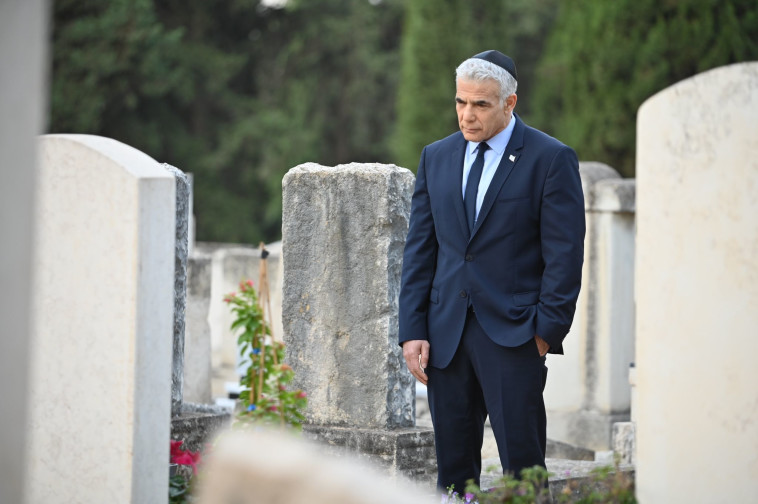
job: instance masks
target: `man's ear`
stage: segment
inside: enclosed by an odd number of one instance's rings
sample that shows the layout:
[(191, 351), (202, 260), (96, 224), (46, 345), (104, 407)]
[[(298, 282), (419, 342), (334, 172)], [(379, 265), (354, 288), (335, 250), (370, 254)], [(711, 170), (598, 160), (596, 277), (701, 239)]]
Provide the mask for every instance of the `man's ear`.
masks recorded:
[(504, 108), (506, 113), (511, 112), (512, 112), (516, 105), (517, 101), (517, 95), (514, 93), (507, 97), (505, 100)]

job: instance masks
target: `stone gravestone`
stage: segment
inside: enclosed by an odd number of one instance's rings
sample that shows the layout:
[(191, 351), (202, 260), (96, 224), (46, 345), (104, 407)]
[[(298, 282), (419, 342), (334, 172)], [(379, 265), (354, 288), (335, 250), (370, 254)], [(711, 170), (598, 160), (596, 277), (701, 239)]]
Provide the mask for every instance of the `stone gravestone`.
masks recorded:
[(329, 167), (308, 163), (291, 169), (283, 179), (283, 264), (284, 268), (283, 321), (288, 360), (296, 372), (296, 385), (309, 394), (306, 431), (329, 444), (349, 448), (381, 464), (392, 474), (430, 480), (436, 472), (432, 430), (415, 428), (414, 379), (407, 370), (397, 340), (397, 313), (403, 250), (407, 229), (414, 178), (410, 171), (390, 165), (354, 164)]
[(40, 165), (36, 222), (35, 279), (33, 286), (33, 323), (27, 495), (28, 502), (97, 502), (141, 504), (167, 502), (174, 285), (175, 179), (161, 165), (140, 151), (111, 139), (87, 135), (46, 135), (39, 140)]
[(185, 328), (187, 297), (187, 264), (188, 260), (190, 205), (190, 182), (186, 174), (177, 168), (164, 162), (162, 166), (176, 178), (175, 254), (174, 277), (174, 321), (172, 375), (171, 408), (172, 416), (178, 416), (181, 412), (183, 397), (184, 354)]
[[(172, 408), (171, 438), (184, 441), (186, 449), (198, 450), (213, 437), (216, 432), (227, 427), (231, 420), (231, 413), (225, 409), (206, 404), (211, 398), (198, 404), (185, 400), (183, 396), (185, 372), (185, 351), (190, 350), (190, 356), (193, 367), (186, 369), (190, 374), (197, 369), (198, 374), (192, 378), (191, 384), (194, 385), (205, 376), (208, 393), (210, 395), (210, 373), (203, 373), (202, 364), (203, 359), (210, 367), (210, 339), (206, 340), (207, 352), (203, 352), (201, 339), (203, 325), (190, 341), (189, 348), (185, 344), (187, 322), (195, 322), (196, 311), (192, 312), (193, 318), (188, 320), (188, 265), (189, 227), (191, 200), (191, 191), (189, 178), (180, 170), (164, 162), (163, 167), (176, 178), (176, 203), (174, 290), (174, 319), (171, 404)], [(194, 309), (198, 300), (195, 290), (204, 287), (195, 281), (190, 284), (192, 288), (191, 300)]]
[(748, 502), (756, 500), (758, 437), (758, 367), (754, 361), (758, 352), (758, 177), (758, 62), (721, 67), (689, 78), (651, 97), (639, 109), (637, 135), (637, 166), (636, 343), (636, 419), (637, 495), (640, 502)]

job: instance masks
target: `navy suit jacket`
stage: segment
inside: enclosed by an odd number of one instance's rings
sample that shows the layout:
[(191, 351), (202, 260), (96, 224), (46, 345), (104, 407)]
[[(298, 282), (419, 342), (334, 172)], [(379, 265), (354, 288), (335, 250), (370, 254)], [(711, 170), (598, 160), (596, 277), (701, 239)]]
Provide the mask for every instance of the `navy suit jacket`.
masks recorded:
[(550, 344), (550, 353), (563, 353), (562, 342), (571, 325), (580, 288), (585, 228), (584, 204), (577, 157), (574, 151), (557, 140), (526, 125), (514, 114), (515, 128), (484, 199), (475, 228), (470, 235), (466, 221), (461, 186), (466, 141), (460, 132), (425, 147), (419, 163), (403, 263), (402, 284), (399, 301), (399, 342), (420, 339), (430, 341), (430, 365), (439, 368), (447, 366), (455, 353), (466, 321), (468, 305), (472, 304), (481, 327), (494, 342), (507, 347), (521, 346), (537, 334)]

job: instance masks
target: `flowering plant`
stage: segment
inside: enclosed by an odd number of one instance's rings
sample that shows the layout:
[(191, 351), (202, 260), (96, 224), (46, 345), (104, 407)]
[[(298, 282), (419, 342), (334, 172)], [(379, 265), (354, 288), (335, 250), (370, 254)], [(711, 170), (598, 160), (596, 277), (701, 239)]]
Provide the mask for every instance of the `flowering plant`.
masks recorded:
[(169, 504), (182, 504), (188, 502), (190, 485), (193, 478), (197, 473), (197, 468), (201, 458), (200, 452), (195, 452), (182, 449), (183, 441), (170, 440), (170, 463), (180, 465), (180, 470), (174, 475), (170, 477), (169, 484)]
[[(547, 478), (552, 475), (544, 468), (539, 466), (523, 469), (519, 478), (507, 473), (495, 483), (495, 487), (484, 491), (474, 484), (473, 480), (469, 480), (464, 497), (457, 493), (453, 487), (449, 488), (447, 494), (442, 496), (441, 504), (497, 504), (501, 503), (522, 504), (540, 504), (549, 502), (587, 504), (636, 504), (634, 493), (634, 481), (628, 474), (621, 471), (617, 459), (615, 467), (605, 466), (593, 470), (588, 481), (569, 480), (558, 494), (551, 499)], [(571, 476), (568, 471), (564, 476)]]
[(285, 344), (272, 340), (270, 329), (266, 322), (252, 281), (246, 280), (239, 283), (239, 293), (229, 293), (224, 299), (236, 317), (231, 326), (232, 330), (242, 330), (237, 340), (241, 355), (250, 359), (248, 368), (240, 380), (243, 390), (239, 395), (244, 408), (237, 417), (243, 427), (251, 422), (258, 421), (301, 429), (305, 417), (303, 413), (307, 403), (307, 395), (301, 390), (288, 390), (288, 384), (294, 379), (294, 372), (291, 367), (283, 362), (285, 355)]

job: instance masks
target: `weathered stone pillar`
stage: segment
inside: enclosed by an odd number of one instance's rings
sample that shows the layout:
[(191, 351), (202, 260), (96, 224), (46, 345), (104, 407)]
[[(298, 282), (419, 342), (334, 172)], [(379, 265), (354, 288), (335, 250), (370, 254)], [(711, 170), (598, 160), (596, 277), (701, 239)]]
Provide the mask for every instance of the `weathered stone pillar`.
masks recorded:
[(414, 178), (410, 171), (390, 165), (354, 164), (329, 167), (308, 163), (291, 169), (283, 180), (283, 261), (284, 265), (283, 320), (285, 341), (288, 346), (288, 361), (296, 371), (296, 385), (309, 394), (307, 431), (318, 438), (363, 454), (388, 468), (391, 473), (427, 479), (435, 473), (432, 431), (415, 428), (414, 379), (407, 370), (397, 340), (397, 314), (403, 251), (407, 229)]
[(190, 200), (190, 183), (188, 178), (181, 170), (167, 163), (163, 163), (163, 167), (176, 178), (176, 196), (174, 285), (174, 319), (173, 344), (171, 407), (172, 418), (182, 413), (183, 390), (185, 325), (185, 318), (187, 299), (187, 271), (189, 236)]
[(637, 312), (636, 369), (637, 496), (641, 503), (674, 502), (750, 502), (756, 498), (758, 438), (758, 367), (755, 362), (758, 351), (758, 114), (758, 63), (752, 62), (717, 68), (678, 83), (649, 98), (639, 109), (637, 127), (637, 243), (635, 287)]

